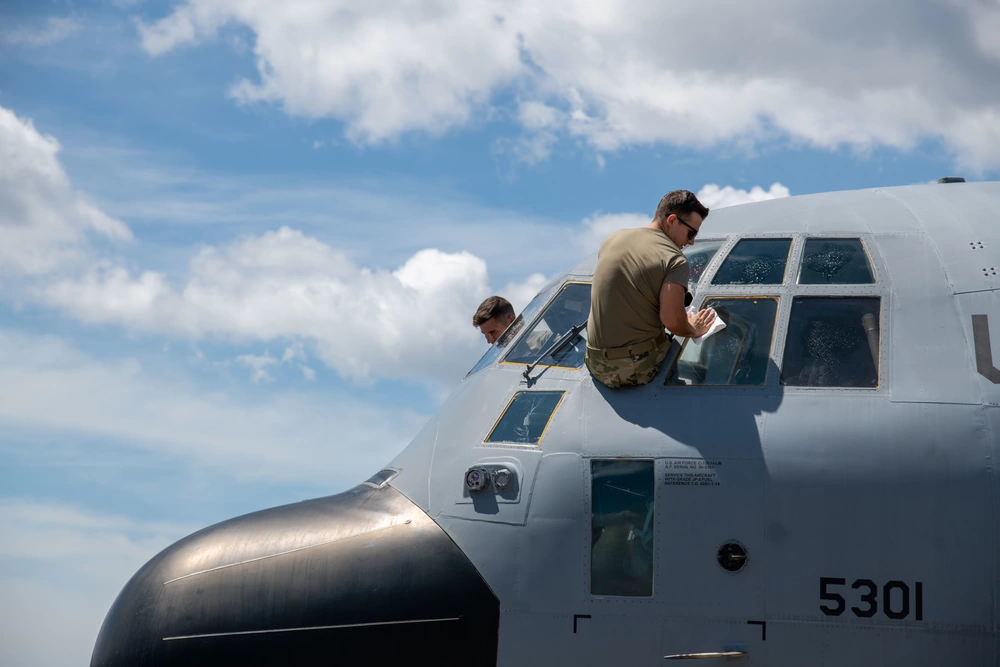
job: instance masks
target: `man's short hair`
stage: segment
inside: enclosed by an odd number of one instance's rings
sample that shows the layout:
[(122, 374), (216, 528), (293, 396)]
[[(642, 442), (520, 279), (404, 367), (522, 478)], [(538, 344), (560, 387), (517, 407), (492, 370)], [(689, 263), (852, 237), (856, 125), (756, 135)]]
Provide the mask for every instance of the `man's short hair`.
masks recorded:
[(654, 218), (654, 222), (660, 222), (672, 214), (676, 215), (688, 213), (696, 213), (700, 215), (703, 221), (709, 215), (709, 209), (702, 204), (692, 192), (685, 190), (675, 190), (665, 195), (658, 204)]
[(514, 316), (514, 309), (510, 302), (499, 296), (490, 296), (480, 304), (473, 318), (473, 326), (478, 327), (492, 318), (496, 317), (501, 320)]

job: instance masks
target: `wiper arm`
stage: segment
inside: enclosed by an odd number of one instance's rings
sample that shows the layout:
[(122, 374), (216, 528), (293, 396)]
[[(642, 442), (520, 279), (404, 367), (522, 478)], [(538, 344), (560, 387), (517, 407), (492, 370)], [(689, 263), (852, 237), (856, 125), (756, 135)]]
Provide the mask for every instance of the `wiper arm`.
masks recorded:
[(531, 371), (537, 366), (539, 362), (547, 356), (553, 355), (559, 351), (575, 338), (587, 325), (587, 320), (577, 325), (573, 326), (570, 330), (554, 343), (530, 364), (527, 365), (525, 370), (521, 375), (527, 380), (529, 380)]

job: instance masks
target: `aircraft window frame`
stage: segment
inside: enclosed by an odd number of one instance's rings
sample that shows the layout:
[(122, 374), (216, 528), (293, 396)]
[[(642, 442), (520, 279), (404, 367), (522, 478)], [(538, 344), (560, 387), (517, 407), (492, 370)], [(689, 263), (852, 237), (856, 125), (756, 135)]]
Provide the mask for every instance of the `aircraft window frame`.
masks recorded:
[[(779, 306), (771, 346), (770, 364), (764, 385), (686, 385), (669, 383), (687, 340), (680, 337), (676, 338), (676, 352), (670, 352), (665, 361), (664, 389), (677, 386), (679, 391), (709, 391), (731, 393), (761, 392), (804, 393), (819, 391), (830, 393), (888, 393), (892, 379), (892, 315), (894, 304), (891, 279), (877, 243), (878, 235), (867, 232), (854, 231), (829, 233), (791, 232), (766, 232), (729, 235), (725, 244), (705, 269), (694, 292), (693, 305), (700, 309), (708, 298), (723, 298), (739, 296), (756, 297), (779, 297)], [(879, 384), (877, 388), (863, 387), (817, 387), (780, 385), (780, 378), (792, 302), (796, 296), (857, 297), (877, 297), (881, 299)], [(806, 241), (811, 238), (860, 239), (866, 251), (875, 282), (870, 284), (798, 284), (797, 279)], [(742, 239), (791, 238), (792, 243), (788, 257), (783, 285), (715, 285), (712, 281), (718, 268), (735, 245)]]
[[(509, 361), (508, 359), (524, 336), (531, 332), (540, 320), (568, 286), (576, 284), (585, 285), (592, 287), (592, 281), (579, 279), (568, 279), (559, 284), (552, 295), (544, 305), (533, 317), (532, 321), (522, 328), (517, 338), (507, 345), (508, 349), (501, 355), (499, 365), (506, 366), (524, 367), (531, 362), (517, 361)], [(553, 364), (537, 363), (533, 365), (534, 370), (546, 368), (556, 370), (579, 371), (585, 367), (582, 357), (580, 366), (564, 366)], [(539, 353), (557, 340), (558, 336), (539, 348)], [(586, 327), (578, 335), (583, 336), (583, 341), (586, 345)]]
[[(697, 280), (689, 280), (689, 291), (694, 292), (698, 285), (707, 284), (705, 281), (707, 277), (714, 277), (715, 270), (724, 257), (728, 254), (729, 250), (732, 246), (730, 236), (727, 235), (723, 236), (698, 238), (691, 247), (691, 252), (697, 252), (700, 245), (718, 243), (719, 246), (705, 265)], [(685, 248), (682, 253), (687, 249)]]
[[(862, 234), (828, 234), (816, 235), (808, 234), (801, 237), (796, 258), (796, 268), (794, 285), (804, 287), (822, 287), (845, 286), (871, 287), (879, 284), (879, 274), (873, 254), (870, 249), (870, 245)], [(801, 282), (802, 272), (806, 258), (806, 248), (810, 241), (857, 241), (860, 245), (872, 278), (872, 282), (849, 282), (805, 283)]]
[[(707, 267), (700, 279), (699, 285), (707, 285), (706, 289), (727, 288), (741, 287), (759, 291), (766, 288), (770, 291), (778, 287), (788, 284), (792, 273), (789, 270), (796, 258), (798, 235), (794, 233), (770, 233), (766, 234), (756, 234), (736, 235), (716, 253), (713, 262), (718, 261), (714, 266)], [(739, 244), (744, 241), (778, 241), (786, 239), (789, 243), (782, 275), (780, 282), (766, 283), (717, 283), (716, 280), (719, 276), (719, 272)], [(712, 268), (712, 275), (706, 280), (708, 268)], [(718, 255), (722, 255), (721, 260)]]
[[(531, 325), (538, 314), (544, 311), (559, 292), (565, 281), (560, 279), (552, 281), (543, 287), (509, 326), (508, 331), (518, 326), (519, 321), (520, 327), (512, 331), (511, 338), (504, 346), (497, 346), (507, 335), (507, 329), (501, 336), (499, 340), (490, 346), (482, 356), (464, 377), (463, 381), (491, 366), (503, 357), (507, 352), (506, 348), (513, 349), (521, 334), (527, 327)], [(531, 309), (538, 302), (537, 308), (529, 313), (531, 319), (525, 324), (524, 313)]]
[[(677, 367), (688, 345), (693, 343), (690, 338), (685, 338), (681, 348), (672, 362), (664, 381), (665, 386), (692, 387), (735, 388), (760, 389), (768, 386), (772, 373), (772, 367), (775, 363), (776, 347), (781, 329), (780, 325), (783, 319), (783, 298), (778, 294), (737, 294), (733, 293), (719, 294), (714, 291), (701, 297), (698, 309), (704, 308), (711, 300), (730, 300), (734, 299), (749, 300), (762, 300), (766, 299), (775, 301), (774, 314), (770, 333), (768, 353), (766, 357), (767, 365), (762, 382), (753, 384), (745, 383), (701, 383), (697, 384), (671, 383), (670, 381), (677, 373)], [(722, 335), (725, 330), (713, 335)]]
[[(567, 391), (559, 389), (522, 389), (514, 392), (483, 438), (482, 444), (488, 446), (510, 446), (540, 449), (552, 420), (566, 398)], [(552, 394), (558, 393), (561, 395), (549, 414), (536, 442), (523, 442), (504, 440), (491, 441), (490, 439), (502, 422), (508, 411), (520, 395), (533, 393)]]
[[(801, 391), (876, 392), (886, 386), (886, 376), (889, 366), (886, 362), (887, 346), (887, 335), (886, 330), (888, 318), (886, 314), (887, 304), (887, 295), (868, 292), (834, 294), (811, 292), (794, 294), (788, 303), (785, 320), (783, 345), (778, 362), (777, 382), (784, 391), (792, 390)], [(796, 301), (802, 299), (818, 300), (823, 299), (875, 299), (878, 303), (879, 313), (877, 319), (878, 329), (878, 359), (875, 364), (876, 382), (875, 386), (821, 385), (785, 384), (782, 378), (788, 346), (788, 336), (791, 326), (791, 315)]]
[[(657, 508), (658, 484), (660, 465), (655, 457), (624, 458), (620, 457), (595, 457), (584, 459), (590, 462), (586, 469), (587, 505), (590, 518), (590, 547), (588, 551), (587, 579), (588, 593), (594, 600), (619, 600), (626, 599), (630, 602), (651, 602), (655, 600), (657, 571), (656, 562)], [(646, 516), (633, 523), (627, 535), (635, 534), (639, 542), (639, 548), (648, 552), (648, 578), (646, 572), (640, 573), (643, 579), (648, 579), (648, 591), (630, 592), (595, 592), (595, 547), (605, 537), (604, 532), (608, 527), (615, 527), (612, 523), (602, 527), (601, 532), (595, 540), (594, 534), (595, 528), (599, 521), (595, 508), (599, 503), (595, 487), (600, 475), (594, 476), (597, 467), (633, 469), (629, 474), (648, 476), (648, 493), (637, 493), (637, 488), (610, 487), (618, 493), (614, 497), (626, 498), (624, 494), (637, 495), (649, 501), (645, 510)], [(609, 511), (601, 512), (602, 516), (624, 519), (627, 512), (624, 508), (613, 512)], [(620, 566), (625, 570), (625, 561), (614, 557), (607, 562)], [(606, 578), (602, 585), (620, 583)], [(647, 491), (647, 480), (643, 479), (642, 491)], [(617, 545), (610, 542), (609, 546), (613, 554)], [(624, 571), (625, 575), (635, 579), (639, 577)], [(647, 581), (634, 582), (645, 588)], [(633, 512), (638, 517), (642, 512)], [(604, 573), (611, 574), (606, 568)]]

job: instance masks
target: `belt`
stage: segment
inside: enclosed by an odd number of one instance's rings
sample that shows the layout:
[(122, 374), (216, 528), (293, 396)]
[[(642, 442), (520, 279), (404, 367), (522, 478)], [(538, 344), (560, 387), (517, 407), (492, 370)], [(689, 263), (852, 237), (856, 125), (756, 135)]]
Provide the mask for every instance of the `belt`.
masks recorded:
[(596, 356), (600, 356), (607, 360), (613, 360), (636, 356), (649, 352), (659, 347), (666, 342), (667, 336), (665, 331), (657, 336), (625, 346), (614, 348), (595, 348), (588, 346), (588, 350)]

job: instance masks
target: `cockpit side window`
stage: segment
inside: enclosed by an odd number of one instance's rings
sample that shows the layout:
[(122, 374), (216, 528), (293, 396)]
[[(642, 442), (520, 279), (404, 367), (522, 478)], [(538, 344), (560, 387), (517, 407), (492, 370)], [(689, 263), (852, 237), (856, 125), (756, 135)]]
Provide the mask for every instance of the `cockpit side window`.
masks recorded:
[(868, 256), (860, 239), (842, 238), (810, 238), (806, 240), (798, 278), (798, 284), (808, 285), (819, 284), (873, 284), (875, 281)]
[(542, 365), (576, 368), (582, 367), (586, 345), (586, 328), (581, 331), (570, 341), (558, 351), (541, 356), (549, 348), (567, 334), (575, 326), (586, 323), (590, 313), (591, 297), (591, 285), (587, 283), (567, 283), (560, 291), (541, 315), (521, 337), (504, 359), (504, 363), (531, 364), (537, 362)]
[(516, 393), (484, 442), (538, 445), (549, 422), (565, 393), (564, 391), (522, 391)]
[(881, 301), (879, 297), (821, 297), (802, 296), (793, 298), (781, 372), (781, 384), (789, 386), (816, 387), (846, 387), (873, 388), (879, 385), (880, 313)]
[(719, 250), (724, 244), (726, 240), (707, 240), (698, 242), (683, 251), (689, 263), (690, 271), (689, 284), (693, 286), (698, 283), (705, 269)]
[(591, 478), (592, 528), (590, 582), (592, 596), (624, 596), (651, 597), (653, 592), (654, 540), (654, 505), (655, 497), (654, 462), (650, 460), (591, 460)]
[(712, 281), (714, 285), (777, 285), (783, 282), (791, 238), (757, 238), (740, 240), (732, 249), (717, 271)]
[(701, 385), (763, 385), (766, 380), (778, 303), (777, 297), (709, 297), (702, 307), (712, 308), (727, 326), (699, 343), (687, 340), (668, 384)]
[(559, 283), (553, 283), (537, 295), (488, 350), (467, 375), (469, 377), (495, 362), (517, 336), (524, 327), (524, 322), (530, 322), (541, 308), (548, 302), (555, 290), (559, 287)]

